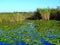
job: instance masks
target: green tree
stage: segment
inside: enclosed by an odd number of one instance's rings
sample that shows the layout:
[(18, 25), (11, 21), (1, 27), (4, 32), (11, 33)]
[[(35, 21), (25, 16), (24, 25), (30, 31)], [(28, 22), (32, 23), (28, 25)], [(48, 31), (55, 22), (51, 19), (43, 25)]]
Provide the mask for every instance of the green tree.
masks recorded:
[(51, 8), (50, 11), (51, 9), (50, 15), (50, 19), (54, 19), (55, 20), (57, 16), (57, 12), (56, 8)]
[(49, 20), (50, 16), (50, 9), (47, 8), (43, 9), (38, 8), (37, 10), (39, 13), (40, 14), (41, 14), (42, 19), (45, 20)]
[(56, 12), (57, 10), (57, 20), (60, 20), (60, 7), (57, 7)]

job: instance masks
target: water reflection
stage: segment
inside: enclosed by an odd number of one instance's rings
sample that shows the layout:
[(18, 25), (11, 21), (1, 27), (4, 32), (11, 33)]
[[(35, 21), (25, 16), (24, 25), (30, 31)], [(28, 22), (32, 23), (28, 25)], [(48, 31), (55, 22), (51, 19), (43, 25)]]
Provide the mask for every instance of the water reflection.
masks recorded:
[[(29, 22), (29, 23), (27, 23), (27, 25), (26, 25), (25, 26), (23, 25), (20, 27), (20, 30), (21, 32), (25, 31), (26, 28), (27, 34), (25, 35), (25, 33), (22, 35), (19, 33), (20, 36), (31, 36), (32, 37), (31, 40), (35, 39), (40, 40), (42, 42), (42, 44), (44, 44), (44, 45), (55, 45), (55, 44), (52, 44), (47, 41), (46, 40), (40, 37), (39, 36), (36, 31), (35, 26), (33, 25), (34, 24)], [(56, 36), (53, 35), (52, 36), (50, 36), (52, 34), (49, 32), (47, 34), (44, 35), (52, 38), (56, 38)], [(27, 34), (29, 34), (27, 35)], [(34, 44), (33, 45), (34, 45)]]
[(0, 45), (11, 45), (13, 44), (9, 44), (2, 42), (0, 42)]
[[(37, 33), (37, 31), (36, 31), (37, 29), (35, 28), (35, 26), (33, 25), (33, 22), (28, 22), (24, 24), (17, 29), (14, 30), (9, 30), (7, 32), (4, 32), (5, 35), (7, 35), (5, 36), (6, 38), (10, 38), (5, 40), (10, 40), (10, 41), (13, 40), (12, 42), (15, 42), (15, 45), (56, 45), (56, 44), (49, 43), (48, 41), (46, 41), (47, 40), (42, 37), (42, 36), (45, 36), (49, 38), (57, 38), (57, 36), (52, 33), (56, 30), (51, 30), (50, 32), (49, 30), (46, 30), (46, 33), (45, 34), (42, 32)], [(2, 34), (3, 32), (2, 30), (0, 30), (0, 34)], [(26, 40), (27, 42), (25, 42)], [(2, 43), (1, 45), (3, 45)], [(10, 40), (10, 39), (12, 39)], [(41, 35), (41, 36), (40, 36)], [(6, 44), (7, 45), (7, 44)], [(11, 44), (10, 45), (11, 45)]]

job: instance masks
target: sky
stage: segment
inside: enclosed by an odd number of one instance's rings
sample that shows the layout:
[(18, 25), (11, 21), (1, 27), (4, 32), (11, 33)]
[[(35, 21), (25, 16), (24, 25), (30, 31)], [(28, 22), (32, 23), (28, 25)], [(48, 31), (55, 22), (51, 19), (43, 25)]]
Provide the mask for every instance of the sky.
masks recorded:
[(46, 8), (48, 7), (53, 8), (57, 8), (55, 7), (60, 6), (60, 0), (0, 0), (0, 12), (21, 12), (22, 11), (23, 12), (28, 11), (26, 12), (33, 11), (34, 11), (38, 8)]

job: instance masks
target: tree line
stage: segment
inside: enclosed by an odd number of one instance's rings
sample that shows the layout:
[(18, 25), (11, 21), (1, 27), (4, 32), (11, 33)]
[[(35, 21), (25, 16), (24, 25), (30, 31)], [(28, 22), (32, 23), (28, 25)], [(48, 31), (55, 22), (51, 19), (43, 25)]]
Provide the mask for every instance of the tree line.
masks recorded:
[(46, 20), (60, 20), (60, 7), (56, 7), (58, 8), (36, 8), (38, 9), (34, 12), (14, 12), (10, 13), (12, 12), (6, 13), (0, 13), (0, 22), (11, 22), (23, 20), (41, 20), (39, 19)]
[(46, 20), (60, 20), (60, 7), (56, 7), (58, 8), (38, 8), (36, 12), (34, 12), (34, 16), (32, 16), (29, 18), (27, 19), (37, 19), (41, 20), (39, 19)]

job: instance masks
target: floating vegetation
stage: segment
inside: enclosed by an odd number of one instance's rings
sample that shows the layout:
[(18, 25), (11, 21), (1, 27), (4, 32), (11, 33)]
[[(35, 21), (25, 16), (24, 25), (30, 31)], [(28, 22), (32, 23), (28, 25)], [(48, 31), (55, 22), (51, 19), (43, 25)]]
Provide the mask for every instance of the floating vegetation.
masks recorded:
[[(32, 21), (34, 20), (30, 21), (31, 20), (27, 21), (23, 22), (25, 23), (22, 23), (18, 24), (16, 22), (14, 26), (13, 23), (10, 27), (10, 23), (8, 26), (6, 23), (6, 26), (2, 25), (1, 27), (0, 25), (0, 42), (3, 42), (8, 43), (14, 45), (56, 45), (59, 41), (58, 37), (59, 39), (60, 37), (60, 29), (59, 31), (60, 28), (58, 27), (58, 23), (56, 23), (60, 21), (51, 21), (53, 20), (49, 21), (36, 20)], [(15, 29), (15, 27), (16, 27), (16, 28)], [(5, 30), (4, 31), (4, 29), (5, 29)]]

